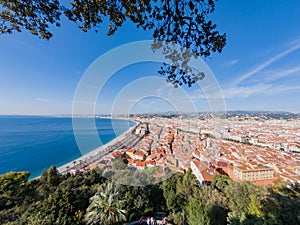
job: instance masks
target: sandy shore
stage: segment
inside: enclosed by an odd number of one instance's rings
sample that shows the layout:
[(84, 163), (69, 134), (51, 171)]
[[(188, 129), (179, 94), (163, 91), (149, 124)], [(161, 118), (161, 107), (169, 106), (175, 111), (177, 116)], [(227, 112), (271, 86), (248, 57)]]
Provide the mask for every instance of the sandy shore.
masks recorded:
[[(136, 121), (132, 121), (136, 123), (136, 125), (135, 125), (123, 133), (104, 145), (101, 146), (90, 152), (59, 167), (57, 169), (59, 173), (65, 173), (80, 166), (80, 164), (84, 165), (86, 164), (90, 164), (98, 160), (103, 157), (108, 153), (114, 150), (118, 149), (119, 144), (117, 143), (121, 143), (126, 140), (126, 139), (132, 132), (137, 126), (139, 123)], [(74, 163), (75, 161), (75, 165), (74, 167)], [(116, 118), (111, 118), (114, 119)]]

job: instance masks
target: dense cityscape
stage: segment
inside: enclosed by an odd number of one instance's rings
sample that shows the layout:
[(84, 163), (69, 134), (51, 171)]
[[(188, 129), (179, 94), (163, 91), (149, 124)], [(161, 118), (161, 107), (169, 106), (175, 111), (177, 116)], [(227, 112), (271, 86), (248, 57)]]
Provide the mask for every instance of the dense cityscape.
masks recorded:
[(30, 172), (10, 172), (0, 176), (0, 222), (7, 225), (58, 224), (78, 225), (95, 224), (125, 224), (129, 225), (142, 224), (180, 225), (185, 224), (193, 225), (250, 224), (298, 224), (300, 220), (299, 210), (300, 202), (300, 193), (299, 189), (300, 175), (299, 171), (300, 165), (300, 119), (298, 115), (237, 114), (217, 115), (210, 114), (158, 115), (145, 114), (141, 115), (119, 116), (117, 118), (135, 121), (135, 125), (108, 143), (81, 157), (58, 168), (53, 166), (43, 172), (40, 177), (29, 180)]
[[(288, 181), (292, 183), (300, 183), (300, 117), (284, 119), (281, 117), (275, 118), (262, 114), (252, 114), (217, 116), (206, 114), (198, 115), (140, 115), (132, 117), (138, 124), (117, 144), (101, 151), (101, 158), (96, 154), (88, 160), (98, 159), (89, 164), (79, 163), (74, 168), (70, 165), (71, 171), (75, 173), (76, 169), (89, 170), (97, 167), (109, 170), (116, 159), (125, 158), (128, 165), (140, 171), (157, 166), (162, 168), (184, 173), (190, 168), (201, 184), (211, 183), (215, 175), (220, 174), (226, 175), (236, 181), (249, 181), (257, 185), (264, 185), (271, 184), (276, 180)], [(109, 153), (102, 154), (109, 149)]]

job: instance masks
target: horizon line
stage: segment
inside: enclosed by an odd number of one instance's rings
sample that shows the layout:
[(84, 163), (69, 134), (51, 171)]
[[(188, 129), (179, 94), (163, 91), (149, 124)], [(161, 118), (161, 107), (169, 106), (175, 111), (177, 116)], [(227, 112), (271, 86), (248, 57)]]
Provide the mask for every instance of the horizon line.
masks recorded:
[[(197, 111), (199, 112), (181, 112), (171, 111), (167, 111), (165, 112), (141, 112), (126, 114), (128, 113), (121, 113), (112, 115), (107, 113), (101, 113), (93, 115), (89, 114), (78, 114), (76, 115), (68, 114), (20, 114), (22, 113), (16, 114), (1, 114), (0, 112), (0, 116), (37, 116), (48, 117), (52, 116), (57, 117), (71, 117), (76, 116), (74, 117), (81, 116), (79, 117), (86, 116), (108, 116), (112, 117), (116, 116), (133, 115), (142, 115), (146, 114), (155, 115), (160, 115), (172, 114), (172, 115), (176, 114), (180, 115), (197, 114), (217, 114), (221, 112)], [(271, 113), (282, 114), (300, 114), (300, 112), (278, 111), (280, 110), (229, 110), (220, 113), (226, 114), (231, 113), (240, 113), (242, 112), (248, 114), (246, 113), (253, 114)]]

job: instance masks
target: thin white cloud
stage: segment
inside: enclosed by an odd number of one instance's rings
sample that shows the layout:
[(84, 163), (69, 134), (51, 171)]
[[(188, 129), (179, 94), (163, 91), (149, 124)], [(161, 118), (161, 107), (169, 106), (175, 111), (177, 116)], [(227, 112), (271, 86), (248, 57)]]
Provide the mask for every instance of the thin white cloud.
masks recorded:
[(205, 99), (221, 99), (226, 98), (224, 99), (233, 98), (244, 98), (257, 94), (261, 94), (269, 90), (273, 86), (270, 84), (255, 84), (257, 85), (249, 86), (239, 86), (241, 87), (235, 86), (230, 86), (225, 87), (222, 89), (223, 95), (220, 95), (212, 92), (207, 95), (200, 91), (194, 91), (191, 95), (191, 100), (194, 101), (199, 101)]
[(37, 97), (36, 99), (35, 97), (35, 101), (43, 101), (41, 102), (51, 101), (49, 99), (41, 98)]
[(269, 89), (266, 91), (264, 92), (269, 95), (279, 94), (277, 93), (282, 93), (295, 90), (300, 90), (300, 85), (295, 85), (297, 86), (281, 86), (273, 87)]
[(296, 67), (284, 69), (279, 70), (277, 69), (273, 71), (267, 71), (266, 73), (268, 74), (266, 78), (266, 81), (271, 81), (279, 79), (285, 77), (293, 75), (297, 73), (300, 73), (300, 66), (296, 66)]
[(229, 87), (224, 89), (223, 92), (225, 98), (244, 98), (257, 94), (261, 94), (269, 90), (272, 86), (271, 84), (255, 84), (257, 85), (249, 86), (245, 86), (239, 87), (235, 86)]
[(228, 87), (223, 89), (224, 98), (228, 99), (229, 98), (246, 98), (253, 95), (273, 95), (280, 94), (291, 91), (300, 91), (300, 85), (296, 85), (292, 86), (284, 85), (277, 86), (273, 84), (264, 83), (261, 83), (250, 86), (234, 86)]
[(81, 104), (96, 105), (96, 102), (87, 101), (75, 100), (77, 101), (71, 100), (67, 100), (67, 102), (70, 102), (75, 104), (76, 102), (76, 104), (80, 103)]
[[(278, 68), (266, 71), (265, 69), (272, 64), (292, 53), (299, 49), (300, 49), (300, 38), (287, 44), (285, 50), (274, 56), (262, 63), (254, 67), (246, 73), (239, 77), (229, 84), (223, 86), (222, 90), (225, 98), (246, 98), (253, 95), (272, 95), (289, 91), (296, 90), (300, 90), (300, 86), (295, 86), (295, 83), (289, 84), (284, 85), (276, 83), (278, 79), (290, 76), (295, 75), (300, 72), (300, 66), (298, 65), (294, 66), (294, 67), (278, 69)], [(252, 80), (251, 85), (248, 81), (248, 84), (241, 84), (242, 82), (259, 73), (264, 73), (258, 80)]]
[(240, 61), (238, 59), (234, 59), (228, 62), (223, 64), (224, 67), (230, 67), (235, 65)]
[(234, 81), (233, 80), (233, 85), (237, 85), (243, 81), (258, 73), (264, 69), (278, 60), (282, 58), (299, 49), (300, 47), (300, 40), (296, 40), (290, 43), (294, 44), (286, 50), (276, 55), (259, 65), (251, 69), (250, 71), (239, 77)]
[(85, 101), (79, 100), (75, 101), (73, 100), (69, 100), (53, 99), (49, 99), (37, 97), (36, 99), (35, 97), (35, 101), (46, 102), (61, 102), (70, 103), (85, 104), (94, 105), (96, 104), (95, 102)]

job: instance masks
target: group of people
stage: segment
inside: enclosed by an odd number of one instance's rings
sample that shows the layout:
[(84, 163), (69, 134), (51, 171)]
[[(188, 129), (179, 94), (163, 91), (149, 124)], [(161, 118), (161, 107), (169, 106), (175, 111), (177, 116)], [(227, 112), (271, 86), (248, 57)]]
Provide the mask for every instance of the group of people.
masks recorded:
[(162, 225), (167, 225), (168, 224), (167, 219), (168, 218), (163, 218), (162, 223)]
[[(156, 219), (152, 217), (148, 217), (146, 220), (146, 224), (149, 225), (158, 225), (157, 221)], [(168, 223), (166, 218), (163, 218), (161, 225), (167, 225)], [(143, 218), (141, 218), (138, 223), (139, 225), (143, 225)]]
[(146, 221), (147, 223), (147, 225), (157, 225), (157, 222), (155, 218), (151, 217), (152, 218), (148, 217)]

